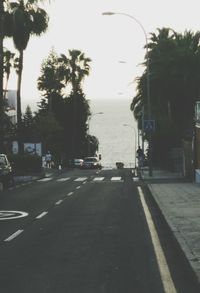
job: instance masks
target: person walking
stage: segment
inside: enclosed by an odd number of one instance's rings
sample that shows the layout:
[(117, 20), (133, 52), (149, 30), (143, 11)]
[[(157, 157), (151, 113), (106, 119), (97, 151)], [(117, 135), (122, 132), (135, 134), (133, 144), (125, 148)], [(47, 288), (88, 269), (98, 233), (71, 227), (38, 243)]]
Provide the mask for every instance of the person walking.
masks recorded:
[(51, 155), (50, 151), (48, 151), (45, 156), (46, 167), (49, 168), (51, 168), (52, 159), (52, 155)]
[(142, 167), (143, 165), (144, 159), (144, 155), (143, 151), (140, 146), (139, 146), (137, 150), (138, 165), (138, 167)]

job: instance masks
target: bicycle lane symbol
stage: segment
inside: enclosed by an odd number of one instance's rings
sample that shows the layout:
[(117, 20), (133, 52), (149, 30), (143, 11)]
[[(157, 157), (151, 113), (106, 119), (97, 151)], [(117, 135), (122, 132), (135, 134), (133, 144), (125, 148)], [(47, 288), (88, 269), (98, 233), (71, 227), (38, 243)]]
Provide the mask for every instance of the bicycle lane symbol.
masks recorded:
[(10, 220), (24, 217), (28, 216), (28, 213), (21, 211), (16, 211), (4, 210), (0, 210), (0, 221), (3, 220)]

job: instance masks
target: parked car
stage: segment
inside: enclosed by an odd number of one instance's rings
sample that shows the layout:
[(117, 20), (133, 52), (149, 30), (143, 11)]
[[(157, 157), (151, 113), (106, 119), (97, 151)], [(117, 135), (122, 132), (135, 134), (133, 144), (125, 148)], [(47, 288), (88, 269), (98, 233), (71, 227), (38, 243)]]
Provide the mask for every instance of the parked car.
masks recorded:
[(82, 159), (74, 159), (73, 164), (73, 166), (77, 168), (81, 168), (83, 164), (84, 160)]
[(97, 157), (86, 157), (83, 162), (82, 168), (85, 169), (101, 169), (102, 167), (100, 162)]
[(4, 154), (0, 154), (0, 181), (3, 185), (4, 186), (8, 186), (13, 185), (14, 182), (13, 171), (11, 164), (8, 159), (6, 155)]

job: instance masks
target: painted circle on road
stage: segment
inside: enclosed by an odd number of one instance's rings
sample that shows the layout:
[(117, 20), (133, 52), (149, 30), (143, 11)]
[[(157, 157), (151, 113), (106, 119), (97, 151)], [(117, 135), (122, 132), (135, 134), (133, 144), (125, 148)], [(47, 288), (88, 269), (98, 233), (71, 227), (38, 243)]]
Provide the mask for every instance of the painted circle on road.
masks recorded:
[(0, 210), (0, 220), (8, 220), (20, 218), (28, 216), (28, 213), (20, 211), (16, 211), (4, 210)]

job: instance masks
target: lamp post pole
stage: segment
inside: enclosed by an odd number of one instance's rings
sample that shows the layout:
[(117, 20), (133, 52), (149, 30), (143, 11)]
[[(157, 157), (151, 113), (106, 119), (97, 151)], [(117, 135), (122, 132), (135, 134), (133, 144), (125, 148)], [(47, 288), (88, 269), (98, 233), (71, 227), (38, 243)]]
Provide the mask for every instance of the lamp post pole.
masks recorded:
[(101, 112), (96, 112), (98, 113), (91, 114), (88, 119), (88, 156), (90, 156), (90, 122), (92, 117), (96, 115), (103, 114), (105, 113)]
[[(106, 16), (117, 15), (123, 15), (128, 17), (132, 19), (139, 25), (143, 32), (145, 37), (146, 47), (147, 68), (147, 85), (146, 83), (147, 89), (147, 110), (148, 120), (151, 120), (151, 112), (150, 93), (150, 78), (149, 61), (148, 42), (147, 34), (143, 26), (139, 20), (133, 16), (129, 14), (120, 12), (105, 12), (101, 14), (104, 15), (108, 15)], [(148, 136), (149, 142), (148, 140), (149, 152), (149, 176), (152, 176), (153, 172), (152, 161), (152, 135), (151, 130), (148, 130)]]
[(137, 151), (136, 150), (137, 140), (137, 136), (136, 129), (130, 125), (128, 124), (124, 124), (123, 126), (129, 127), (134, 130), (134, 148), (135, 150), (134, 161), (135, 167), (134, 165), (135, 171), (137, 166), (136, 165), (136, 157)]

